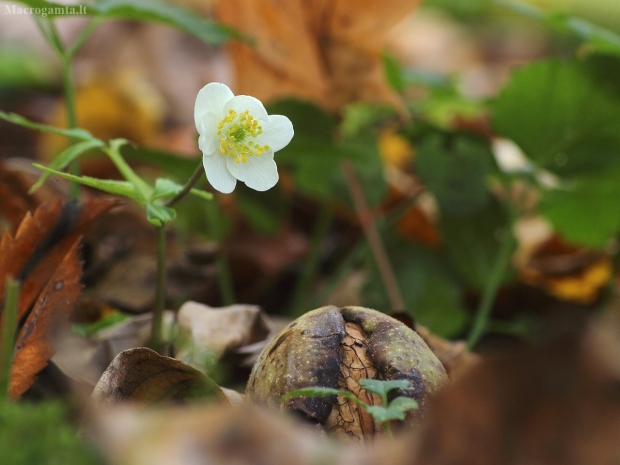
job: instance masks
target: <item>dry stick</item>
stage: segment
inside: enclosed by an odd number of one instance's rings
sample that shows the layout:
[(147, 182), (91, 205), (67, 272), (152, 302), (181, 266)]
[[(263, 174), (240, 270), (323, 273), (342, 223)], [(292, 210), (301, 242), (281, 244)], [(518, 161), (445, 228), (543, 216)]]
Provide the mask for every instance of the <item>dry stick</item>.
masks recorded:
[(388, 295), (392, 308), (392, 312), (405, 311), (405, 304), (397, 282), (396, 276), (394, 272), (390, 261), (387, 254), (382, 240), (376, 228), (373, 216), (366, 202), (362, 185), (358, 177), (354, 166), (350, 160), (342, 160), (341, 165), (345, 180), (354, 204), (355, 209), (361, 223), (364, 234), (371, 248), (372, 253)]

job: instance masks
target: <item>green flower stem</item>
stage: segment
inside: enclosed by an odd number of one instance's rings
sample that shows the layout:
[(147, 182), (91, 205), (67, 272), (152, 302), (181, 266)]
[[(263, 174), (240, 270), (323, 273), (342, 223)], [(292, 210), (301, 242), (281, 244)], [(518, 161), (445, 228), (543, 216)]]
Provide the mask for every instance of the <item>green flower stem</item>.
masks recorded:
[(150, 348), (161, 354), (163, 348), (162, 333), (162, 325), (165, 302), (166, 260), (166, 248), (165, 225), (156, 227), (157, 266), (156, 295), (153, 313), (151, 339), (149, 344)]
[(126, 141), (122, 139), (116, 139), (111, 141), (108, 148), (101, 148), (110, 158), (114, 164), (126, 180), (133, 184), (142, 197), (145, 203), (150, 197), (153, 189), (141, 178), (134, 171), (125, 160), (120, 153), (120, 147), (126, 143)]
[(309, 253), (303, 264), (300, 276), (297, 282), (293, 293), (292, 304), (292, 316), (298, 316), (310, 308), (304, 308), (304, 300), (309, 298), (311, 287), (316, 280), (316, 276), (320, 259), (321, 247), (329, 230), (332, 218), (332, 213), (328, 206), (324, 204), (319, 212), (313, 232)]
[(181, 191), (173, 197), (165, 204), (167, 207), (171, 207), (188, 194), (200, 179), (204, 170), (202, 160), (198, 165), (196, 169)]
[(73, 59), (74, 57), (81, 48), (86, 41), (92, 34), (101, 22), (101, 18), (94, 18), (82, 29), (71, 45), (67, 47), (65, 54), (69, 59)]
[[(228, 259), (221, 249), (217, 251), (216, 260), (218, 283), (221, 298), (223, 305), (233, 305), (236, 301), (235, 291)], [(211, 232), (214, 238), (221, 244), (223, 236), (223, 231), (221, 230), (218, 215), (217, 205), (213, 202), (207, 206), (207, 213), (209, 222), (212, 229)]]
[(19, 299), (19, 294), (20, 282), (7, 275), (5, 283), (5, 301), (4, 310), (2, 316), (1, 336), (0, 359), (0, 402), (8, 401), (8, 396), (10, 384), (10, 374), (12, 362), (17, 322), (17, 318)]
[(498, 290), (509, 264), (513, 252), (516, 245), (516, 241), (511, 231), (508, 230), (498, 252), (495, 263), (485, 289), (482, 300), (478, 308), (472, 328), (467, 341), (467, 347), (470, 349), (474, 347), (479, 340), (484, 334), (487, 328), (492, 307), (494, 301)]

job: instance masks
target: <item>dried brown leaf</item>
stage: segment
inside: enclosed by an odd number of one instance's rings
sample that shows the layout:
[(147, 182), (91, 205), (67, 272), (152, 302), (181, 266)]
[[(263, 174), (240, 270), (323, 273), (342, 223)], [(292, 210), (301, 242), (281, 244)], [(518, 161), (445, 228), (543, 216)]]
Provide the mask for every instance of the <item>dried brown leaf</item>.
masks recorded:
[(331, 110), (338, 111), (346, 104), (354, 101), (387, 102), (399, 108), (403, 105), (385, 82), (381, 57), (384, 36), (389, 28), (417, 6), (417, 0), (291, 0), (284, 2), (277, 0), (219, 0), (215, 6), (216, 15), (224, 22), (255, 38), (257, 45), (251, 46), (234, 40), (229, 43), (237, 75), (237, 89), (239, 93), (253, 95), (263, 100), (292, 96), (313, 101)]
[(168, 401), (181, 401), (206, 395), (215, 395), (221, 401), (228, 403), (227, 399), (218, 386), (209, 378), (197, 370), (179, 360), (159, 355), (154, 350), (143, 347), (122, 351), (112, 362), (103, 374), (94, 389), (92, 396), (96, 401), (111, 403), (132, 402), (148, 405)]
[(37, 373), (43, 369), (56, 350), (55, 345), (56, 336), (64, 329), (68, 329), (68, 323), (81, 290), (80, 278), (82, 269), (78, 251), (80, 239), (77, 239), (58, 266), (39, 296), (36, 303), (29, 314), (17, 337), (13, 356), (9, 395), (14, 399), (18, 398), (35, 382)]

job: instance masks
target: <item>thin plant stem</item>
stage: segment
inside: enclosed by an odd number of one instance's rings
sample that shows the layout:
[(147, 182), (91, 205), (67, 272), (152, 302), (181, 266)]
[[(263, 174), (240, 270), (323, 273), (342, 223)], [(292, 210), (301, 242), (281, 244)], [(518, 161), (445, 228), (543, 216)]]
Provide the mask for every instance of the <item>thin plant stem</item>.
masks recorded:
[(65, 54), (70, 60), (74, 57), (94, 31), (99, 25), (101, 21), (99, 18), (94, 18), (82, 29), (71, 45), (66, 48)]
[[(41, 19), (36, 19), (36, 22), (43, 35), (56, 53), (61, 64), (61, 68), (64, 92), (64, 97), (67, 114), (67, 128), (72, 129), (77, 128), (77, 119), (75, 97), (75, 88), (73, 79), (72, 62), (72, 56), (67, 53), (54, 22), (52, 19), (48, 18), (46, 25)], [(71, 181), (70, 186), (70, 197), (75, 200), (79, 200), (79, 185), (76, 181)], [(75, 160), (69, 165), (69, 171), (71, 175), (79, 176), (79, 161)], [(70, 139), (70, 144), (74, 144), (76, 140)]]
[(12, 363), (17, 322), (20, 282), (7, 275), (5, 282), (5, 303), (2, 317), (0, 359), (0, 402), (8, 400), (10, 385), (10, 375)]
[(308, 299), (311, 287), (316, 280), (316, 276), (320, 258), (321, 247), (329, 230), (332, 217), (331, 211), (325, 204), (319, 212), (312, 235), (310, 249), (307, 257), (303, 264), (300, 276), (293, 291), (292, 306), (292, 315), (296, 316), (301, 314), (304, 299)]
[(156, 227), (157, 266), (156, 291), (155, 302), (153, 311), (152, 328), (150, 347), (160, 354), (163, 348), (162, 335), (162, 328), (163, 314), (165, 302), (166, 262), (166, 250), (165, 227), (164, 225)]
[[(235, 292), (229, 263), (227, 258), (220, 248), (216, 255), (216, 260), (218, 284), (222, 302), (225, 305), (233, 305), (236, 301)], [(210, 203), (207, 208), (208, 219), (212, 229), (212, 234), (221, 245), (223, 235), (219, 222), (217, 206), (215, 203)]]
[(188, 194), (200, 179), (204, 170), (202, 162), (200, 162), (194, 172), (190, 178), (183, 187), (181, 191), (169, 200), (166, 204), (167, 207), (171, 207)]
[(512, 233), (509, 229), (506, 233), (497, 255), (491, 274), (487, 282), (481, 302), (476, 313), (474, 322), (467, 341), (467, 346), (469, 349), (473, 348), (486, 331), (488, 324), (493, 302), (494, 302), (496, 295), (510, 261), (516, 242)]
[(388, 295), (393, 312), (405, 311), (405, 304), (392, 266), (386, 251), (382, 240), (377, 230), (372, 213), (369, 208), (366, 202), (363, 187), (358, 177), (354, 166), (350, 160), (342, 160), (341, 167), (345, 180), (353, 201), (355, 209), (361, 223), (366, 239), (371, 247), (371, 251)]
[(127, 141), (120, 139), (116, 139), (110, 142), (110, 148), (101, 148), (110, 158), (116, 167), (126, 180), (133, 184), (142, 196), (144, 200), (147, 200), (150, 196), (152, 192), (152, 188), (141, 178), (140, 178), (125, 160), (120, 153), (120, 147)]
[(388, 420), (382, 423), (382, 424), (384, 428), (386, 435), (390, 441), (390, 442), (394, 442), (394, 439), (391, 427)]

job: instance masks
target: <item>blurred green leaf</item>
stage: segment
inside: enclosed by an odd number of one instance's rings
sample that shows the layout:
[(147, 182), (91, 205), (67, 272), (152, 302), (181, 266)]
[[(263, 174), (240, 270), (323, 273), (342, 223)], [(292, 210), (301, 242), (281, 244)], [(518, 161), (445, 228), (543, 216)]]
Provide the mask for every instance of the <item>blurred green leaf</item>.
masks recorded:
[[(92, 140), (87, 140), (70, 146), (55, 157), (53, 161), (49, 164), (49, 168), (57, 171), (63, 169), (68, 166), (71, 162), (84, 153), (95, 148), (103, 147), (105, 145), (99, 140), (96, 139)], [(52, 173), (48, 171), (41, 176), (34, 185), (30, 188), (29, 193), (33, 193), (42, 186), (47, 179)]]
[(82, 337), (88, 337), (98, 332), (99, 331), (130, 319), (130, 316), (119, 312), (115, 312), (93, 323), (87, 324), (80, 324), (74, 323), (71, 328), (71, 332)]
[[(418, 244), (407, 241), (386, 230), (383, 237), (408, 311), (422, 324), (428, 327), (435, 333), (443, 337), (455, 336), (462, 330), (468, 319), (467, 314), (461, 302), (461, 288), (458, 280), (453, 277), (449, 270), (436, 253)], [(368, 263), (367, 268), (371, 273), (363, 291), (363, 296), (367, 306), (374, 308), (389, 308), (389, 301), (371, 256), (367, 255)]]
[(488, 144), (484, 141), (460, 134), (430, 135), (419, 145), (415, 161), (415, 170), (436, 198), (441, 208), (442, 214), (453, 216), (464, 216), (473, 214), (483, 208), (489, 200), (490, 194), (487, 185), (487, 177), (493, 169), (493, 156)]
[(256, 196), (254, 191), (249, 191), (249, 189), (239, 189), (235, 196), (236, 204), (251, 224), (258, 232), (268, 235), (274, 235), (278, 230), (282, 222), (282, 210), (278, 189), (271, 189), (259, 196)]
[(605, 173), (595, 176), (588, 176), (577, 180), (565, 189), (556, 189), (545, 192), (539, 208), (544, 217), (549, 220), (557, 231), (569, 242), (595, 248), (602, 248), (607, 245), (609, 239), (620, 231), (620, 167), (620, 163), (617, 163)]
[(287, 116), (291, 121), (295, 129), (295, 136), (289, 145), (295, 144), (297, 137), (300, 136), (313, 140), (319, 140), (323, 142), (330, 142), (337, 128), (337, 122), (335, 118), (319, 107), (309, 102), (291, 99), (287, 99), (275, 102), (267, 106), (269, 114), (279, 114)]
[(619, 80), (612, 74), (601, 74), (598, 67), (600, 60), (591, 59), (586, 62), (575, 60), (564, 62), (557, 59), (551, 59), (528, 65), (514, 72), (512, 78), (492, 106), (492, 119), (494, 128), (499, 134), (516, 142), (529, 158), (540, 167), (550, 170), (560, 175), (581, 177), (586, 172), (600, 171), (617, 158), (620, 147), (620, 99), (618, 90)]
[(0, 111), (0, 118), (8, 122), (22, 126), (31, 129), (43, 132), (55, 134), (74, 139), (83, 140), (95, 141), (99, 139), (93, 137), (91, 133), (83, 129), (78, 128), (74, 129), (61, 129), (41, 124), (35, 123), (17, 114)]
[[(505, 212), (497, 201), (493, 200), (483, 209), (469, 216), (442, 215), (439, 224), (443, 241), (442, 253), (447, 259), (447, 263), (454, 268), (456, 273), (461, 281), (474, 290), (480, 290), (485, 287), (493, 271), (495, 261), (503, 240), (502, 235), (510, 231), (509, 221)], [(512, 276), (506, 276), (506, 280), (512, 279)]]
[(196, 168), (197, 164), (200, 163), (201, 157), (189, 159), (173, 153), (139, 147), (135, 147), (130, 145), (127, 145), (122, 148), (122, 154), (125, 159), (129, 161), (136, 161), (158, 167), (169, 176), (177, 180), (182, 181), (188, 180)]
[(53, 84), (55, 77), (55, 73), (52, 65), (46, 61), (43, 57), (30, 50), (20, 47), (0, 46), (0, 88), (10, 88), (14, 87), (25, 88), (37, 88)]
[(383, 53), (383, 63), (384, 69), (388, 84), (397, 92), (402, 92), (407, 88), (407, 83), (404, 77), (403, 72), (401, 66), (399, 62), (395, 57), (388, 53)]
[(178, 5), (161, 0), (95, 0), (88, 7), (88, 12), (106, 18), (112, 18), (133, 19), (159, 22), (171, 26), (188, 33), (209, 44), (221, 44), (232, 38), (241, 38), (249, 40), (232, 28), (201, 17), (196, 13)]

